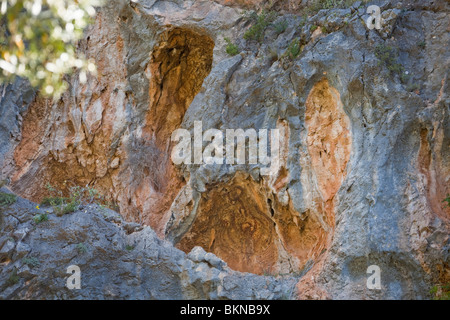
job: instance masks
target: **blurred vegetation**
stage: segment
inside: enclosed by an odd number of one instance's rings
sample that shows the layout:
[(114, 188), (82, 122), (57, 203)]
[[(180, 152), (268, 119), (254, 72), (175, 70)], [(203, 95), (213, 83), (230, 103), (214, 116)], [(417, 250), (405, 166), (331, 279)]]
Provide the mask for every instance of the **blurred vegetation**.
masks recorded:
[(448, 284), (441, 285), (437, 285), (432, 287), (430, 291), (431, 296), (432, 294), (433, 300), (450, 300), (450, 283), (446, 283)]
[(245, 32), (243, 36), (245, 40), (254, 40), (260, 43), (264, 40), (264, 33), (267, 28), (272, 24), (277, 17), (277, 13), (273, 11), (268, 11), (264, 10), (259, 14), (253, 12), (249, 13), (247, 17), (253, 22), (252, 26)]
[(375, 47), (375, 54), (379, 61), (379, 65), (385, 65), (389, 71), (391, 75), (397, 74), (401, 76), (404, 70), (403, 66), (398, 62), (399, 56), (398, 49), (392, 47), (384, 44), (380, 44)]
[(17, 268), (14, 268), (10, 274), (9, 278), (8, 279), (7, 284), (10, 286), (17, 284), (19, 282), (20, 278), (17, 274)]
[(9, 194), (1, 192), (0, 193), (0, 207), (5, 206), (7, 206), (12, 204), (16, 202), (17, 197), (13, 194)]
[(294, 39), (290, 44), (286, 51), (286, 52), (291, 60), (295, 59), (301, 52), (301, 44), (300, 39)]
[(83, 31), (92, 20), (96, 13), (94, 6), (100, 6), (103, 0), (0, 0), (0, 83), (11, 83), (17, 75), (28, 79), (33, 87), (39, 89), (44, 96), (50, 96), (59, 97), (66, 89), (68, 85), (63, 79), (63, 75), (73, 73), (76, 69), (80, 70), (80, 81), (85, 83), (87, 72), (95, 72), (95, 66), (92, 61), (86, 60), (84, 56), (76, 53), (76, 42), (83, 37)]
[[(51, 196), (44, 198), (41, 203), (41, 206), (51, 206), (55, 214), (60, 217), (66, 214), (72, 213), (78, 210), (80, 206), (84, 206), (96, 204), (100, 206), (109, 208), (115, 210), (116, 208), (114, 203), (108, 202), (102, 194), (94, 188), (87, 185), (83, 187), (76, 185), (68, 188), (69, 193), (68, 197), (63, 196), (63, 191), (57, 189), (51, 185), (47, 183), (46, 188)], [(65, 181), (63, 185), (66, 189), (68, 181)]]
[(443, 202), (447, 202), (447, 206), (450, 207), (450, 196), (448, 193), (446, 197), (443, 201)]
[[(310, 15), (314, 15), (323, 9), (330, 9), (339, 8), (343, 9), (344, 8), (348, 8), (358, 1), (358, 0), (313, 0), (315, 1), (308, 2), (308, 6), (306, 10), (309, 16)], [(362, 4), (364, 4), (368, 2), (368, 0), (359, 0)]]
[(42, 213), (40, 214), (36, 214), (33, 218), (33, 219), (36, 224), (40, 224), (41, 223), (49, 220), (48, 215), (48, 213)]
[(35, 257), (26, 257), (22, 259), (22, 262), (28, 266), (28, 267), (33, 268), (41, 266), (39, 260)]
[(226, 49), (227, 54), (231, 56), (235, 56), (235, 55), (239, 54), (239, 50), (238, 46), (231, 42), (232, 41), (228, 38), (224, 38), (227, 44)]
[(287, 20), (283, 20), (279, 22), (274, 24), (274, 28), (277, 35), (281, 34), (285, 32), (288, 26), (289, 25)]

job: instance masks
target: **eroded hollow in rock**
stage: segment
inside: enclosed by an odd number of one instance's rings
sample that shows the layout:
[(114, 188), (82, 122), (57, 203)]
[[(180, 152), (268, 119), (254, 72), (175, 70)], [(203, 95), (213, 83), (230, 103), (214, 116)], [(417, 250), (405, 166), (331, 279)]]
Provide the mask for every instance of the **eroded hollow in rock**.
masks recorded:
[(149, 108), (145, 121), (142, 137), (135, 141), (135, 145), (139, 146), (130, 152), (130, 156), (138, 159), (129, 162), (135, 172), (131, 187), (133, 189), (131, 202), (135, 204), (137, 211), (143, 212), (143, 222), (150, 225), (161, 237), (163, 227), (167, 221), (167, 212), (176, 196), (184, 184), (184, 180), (177, 171), (170, 158), (172, 146), (171, 141), (171, 133), (180, 126), (186, 111), (194, 98), (200, 90), (204, 79), (211, 72), (214, 43), (211, 38), (188, 29), (175, 28), (168, 31), (161, 36), (161, 41), (154, 49), (151, 55), (151, 60), (147, 68), (147, 73), (150, 79), (149, 90)]
[[(305, 164), (303, 169), (308, 178), (302, 179), (304, 192), (305, 212), (300, 213), (295, 210), (291, 199), (281, 201), (279, 191), (284, 188), (277, 182), (286, 179), (275, 179), (275, 183), (264, 180), (257, 182), (251, 176), (237, 173), (229, 182), (210, 186), (201, 196), (195, 221), (176, 246), (186, 252), (196, 246), (200, 246), (222, 258), (229, 266), (235, 270), (260, 274), (282, 274), (299, 272), (310, 262), (315, 262), (324, 254), (331, 243), (335, 224), (336, 195), (346, 175), (346, 168), (351, 149), (350, 122), (344, 111), (338, 92), (328, 84), (327, 80), (322, 80), (313, 87), (307, 100), (305, 119), (307, 130), (304, 141), (307, 145), (305, 159), (298, 159)], [(289, 177), (289, 172), (282, 166), (278, 177)]]
[[(94, 98), (89, 97), (87, 106), (73, 105), (69, 95), (65, 95), (58, 110), (69, 110), (56, 119), (52, 118), (52, 105), (49, 101), (39, 98), (31, 106), (24, 120), (23, 138), (15, 153), (17, 168), (13, 181), (14, 191), (38, 202), (49, 195), (44, 185), (48, 183), (68, 196), (69, 192), (68, 186), (79, 185), (83, 186), (88, 185), (97, 189), (110, 201), (118, 204), (122, 215), (128, 220), (148, 224), (161, 236), (160, 229), (165, 223), (165, 214), (179, 191), (184, 184), (184, 180), (173, 165), (170, 157), (172, 145), (170, 139), (172, 132), (179, 127), (187, 109), (199, 91), (205, 78), (211, 72), (214, 43), (210, 37), (185, 28), (173, 28), (163, 33), (157, 45), (149, 52), (150, 60), (144, 71), (149, 81), (148, 108), (145, 114), (132, 114), (136, 126), (128, 139), (121, 141), (112, 128), (124, 122), (125, 113), (116, 112), (116, 100), (121, 91), (116, 94), (113, 86), (105, 85), (105, 90), (94, 94)], [(124, 68), (114, 80), (125, 88), (128, 84)], [(40, 144), (47, 139), (52, 141), (52, 146), (43, 152)], [(93, 131), (92, 125), (91, 112), (98, 117)], [(116, 166), (110, 165), (115, 157), (118, 161)], [(119, 49), (126, 50), (131, 49), (122, 44)], [(63, 104), (71, 107), (63, 108)], [(74, 114), (78, 116), (74, 122)], [(40, 164), (32, 166), (33, 162)]]
[(188, 107), (201, 88), (203, 81), (210, 71), (212, 64), (214, 43), (212, 39), (205, 35), (201, 35), (191, 30), (179, 28), (175, 28), (162, 35), (162, 41), (153, 51), (148, 69), (151, 76), (149, 96), (150, 96), (150, 107), (146, 121), (146, 132), (156, 139), (158, 144), (166, 145), (174, 129), (178, 128)]

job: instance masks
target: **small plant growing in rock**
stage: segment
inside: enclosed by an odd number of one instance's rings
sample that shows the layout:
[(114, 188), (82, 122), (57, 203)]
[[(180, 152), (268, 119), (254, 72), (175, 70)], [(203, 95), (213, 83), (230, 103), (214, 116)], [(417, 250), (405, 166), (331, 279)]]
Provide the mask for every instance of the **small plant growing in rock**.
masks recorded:
[(402, 65), (396, 61), (398, 61), (398, 53), (397, 49), (391, 47), (383, 44), (379, 45), (377, 45), (375, 49), (375, 54), (376, 56), (379, 60), (379, 65), (385, 65), (388, 69), (391, 75), (397, 74), (401, 75), (402, 71), (404, 70)]
[(88, 250), (85, 244), (83, 243), (79, 243), (76, 247), (79, 253), (82, 254), (87, 253)]
[(12, 194), (4, 193), (0, 193), (0, 207), (5, 206), (11, 205), (11, 204), (15, 203), (17, 199), (16, 195)]
[(430, 290), (430, 294), (432, 295), (434, 301), (435, 300), (450, 300), (450, 283), (448, 283), (444, 285), (437, 285), (433, 286)]
[(61, 216), (72, 211), (74, 209), (75, 203), (69, 198), (63, 197), (63, 192), (60, 190), (58, 190), (49, 184), (46, 185), (47, 190), (53, 195), (50, 197), (46, 197), (41, 203), (42, 206), (50, 205), (53, 209), (57, 216)]
[(307, 14), (304, 14), (301, 19), (300, 24), (299, 22), (298, 28), (301, 29), (305, 26), (308, 20), (308, 18)]
[(65, 215), (66, 214), (76, 212), (74, 211), (78, 210), (79, 204), (79, 202), (74, 200), (71, 200), (71, 201), (62, 207), (62, 208), (60, 207), (61, 210), (57, 210), (56, 213), (59, 216)]
[(27, 257), (22, 259), (22, 262), (27, 265), (31, 268), (38, 267), (40, 264), (39, 260), (37, 258), (33, 257)]
[(426, 42), (424, 41), (419, 41), (417, 44), (419, 48), (424, 49), (426, 48)]
[(245, 32), (243, 36), (245, 40), (254, 40), (260, 43), (264, 40), (264, 33), (267, 28), (272, 24), (276, 17), (276, 12), (270, 11), (272, 12), (266, 12), (264, 9), (259, 15), (253, 12), (249, 15), (249, 19), (253, 20), (253, 24), (250, 29)]
[(283, 20), (275, 24), (274, 25), (274, 29), (275, 31), (278, 35), (284, 33), (289, 25), (287, 20)]
[(9, 277), (8, 280), (8, 285), (14, 285), (18, 283), (20, 279), (18, 275), (17, 274), (17, 270), (15, 267), (12, 272), (11, 272)]
[(134, 246), (130, 245), (126, 245), (126, 250), (129, 251), (133, 251), (134, 250)]
[(66, 200), (67, 202), (68, 198), (60, 197), (46, 197), (41, 201), (40, 205), (44, 207), (45, 206), (62, 205)]
[(300, 40), (298, 39), (294, 39), (291, 43), (287, 49), (287, 53), (290, 59), (293, 60), (298, 57), (298, 56), (301, 52), (301, 47)]
[(227, 54), (231, 56), (235, 56), (235, 55), (239, 54), (239, 50), (238, 46), (231, 42), (232, 41), (228, 38), (224, 38), (224, 39), (227, 43), (226, 50)]
[(412, 84), (407, 85), (406, 90), (410, 92), (417, 92), (419, 90), (420, 86), (416, 83), (412, 83)]
[(310, 28), (311, 33), (312, 33), (319, 27), (316, 25), (312, 25)]
[(443, 201), (443, 202), (447, 202), (447, 207), (450, 207), (450, 194), (447, 194), (447, 196)]
[[(104, 203), (105, 201), (104, 197), (95, 189), (91, 187), (87, 186), (86, 187), (74, 186), (69, 188), (70, 193), (68, 197), (64, 197), (62, 190), (57, 190), (49, 184), (46, 187), (49, 192), (52, 196), (44, 199), (41, 205), (51, 205), (55, 212), (57, 216), (62, 216), (66, 214), (74, 212), (79, 209), (80, 205), (84, 204), (86, 205), (96, 203)], [(64, 186), (65, 184), (68, 182), (64, 182)]]
[(39, 224), (43, 222), (48, 221), (48, 214), (46, 213), (42, 213), (40, 214), (36, 214), (33, 218), (34, 222), (37, 224)]
[[(352, 6), (358, 0), (315, 0), (308, 2), (308, 8), (306, 9), (309, 15), (313, 15), (324, 9), (327, 10), (337, 8), (348, 8)], [(360, 0), (361, 4), (369, 1), (366, 0)]]
[(400, 79), (403, 84), (404, 84), (408, 83), (411, 77), (410, 76), (407, 72), (402, 72), (400, 76)]

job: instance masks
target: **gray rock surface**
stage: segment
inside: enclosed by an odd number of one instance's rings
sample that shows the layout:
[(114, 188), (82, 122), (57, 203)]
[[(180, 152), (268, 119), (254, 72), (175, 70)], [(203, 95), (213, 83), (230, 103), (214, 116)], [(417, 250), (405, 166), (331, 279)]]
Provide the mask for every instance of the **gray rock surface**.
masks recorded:
[[(212, 254), (197, 248), (187, 255), (174, 247), (168, 242), (159, 239), (153, 230), (147, 226), (142, 226), (139, 231), (129, 232), (128, 223), (114, 211), (94, 205), (82, 207), (79, 211), (59, 217), (53, 214), (51, 207), (41, 207), (37, 209), (35, 204), (19, 197), (16, 203), (7, 207), (0, 207), (0, 299), (182, 299), (287, 299), (295, 296), (295, 285), (298, 278), (261, 276), (233, 271), (221, 260)], [(67, 280), (71, 274), (67, 273), (68, 266), (77, 265), (81, 271), (81, 290), (69, 290), (66, 286)], [(37, 224), (33, 219), (34, 215), (48, 212), (48, 220)], [(0, 192), (9, 192), (3, 188)]]

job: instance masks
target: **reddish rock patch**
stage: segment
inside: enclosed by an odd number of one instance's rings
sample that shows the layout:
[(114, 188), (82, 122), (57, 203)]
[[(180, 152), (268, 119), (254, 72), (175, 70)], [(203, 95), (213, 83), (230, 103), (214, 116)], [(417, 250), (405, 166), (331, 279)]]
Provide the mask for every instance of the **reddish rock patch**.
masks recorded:
[(315, 254), (321, 251), (324, 236), (320, 225), (315, 219), (307, 217), (300, 218), (298, 214), (292, 207), (291, 203), (287, 206), (283, 206), (271, 192), (264, 182), (256, 182), (250, 177), (243, 174), (237, 174), (230, 182), (209, 187), (207, 191), (202, 194), (196, 219), (190, 229), (179, 242), (176, 246), (188, 253), (194, 246), (201, 246), (207, 251), (212, 252), (224, 260), (234, 270), (259, 274), (284, 274), (300, 271), (309, 260), (315, 258)]
[(208, 36), (199, 34), (189, 29), (175, 28), (168, 31), (161, 36), (161, 42), (156, 46), (151, 55), (151, 61), (147, 68), (147, 72), (150, 76), (150, 83), (149, 90), (150, 104), (143, 130), (142, 138), (154, 148), (155, 154), (150, 156), (158, 155), (154, 166), (149, 166), (144, 174), (143, 183), (137, 190), (133, 200), (144, 215), (144, 222), (154, 228), (159, 236), (163, 237), (163, 229), (169, 218), (166, 214), (175, 198), (185, 183), (170, 158), (172, 148), (171, 139), (172, 132), (180, 126), (186, 111), (194, 98), (200, 90), (204, 79), (211, 72), (214, 43)]
[(304, 199), (312, 205), (311, 211), (321, 226), (320, 241), (317, 246), (318, 250), (313, 254), (317, 256), (324, 253), (316, 262), (314, 266), (297, 286), (299, 298), (304, 299), (325, 299), (327, 295), (316, 281), (326, 261), (326, 250), (331, 244), (335, 221), (335, 207), (337, 202), (336, 195), (347, 173), (346, 169), (350, 156), (352, 143), (351, 138), (349, 117), (344, 112), (339, 93), (335, 88), (331, 87), (326, 79), (321, 79), (311, 90), (306, 102), (305, 122), (307, 129), (306, 143), (310, 160), (309, 167), (312, 172), (313, 179), (317, 184), (316, 188), (313, 182), (306, 190), (316, 190), (315, 192), (311, 192), (313, 199)]
[(450, 224), (450, 208), (444, 200), (449, 193), (450, 195), (450, 185), (446, 184), (446, 179), (450, 174), (443, 165), (441, 157), (440, 157), (444, 136), (443, 130), (436, 130), (433, 133), (434, 142), (433, 146), (430, 146), (429, 139), (429, 130), (423, 129), (420, 134), (420, 147), (418, 157), (418, 165), (420, 173), (424, 179), (427, 201), (429, 206), (433, 213), (448, 224)]

